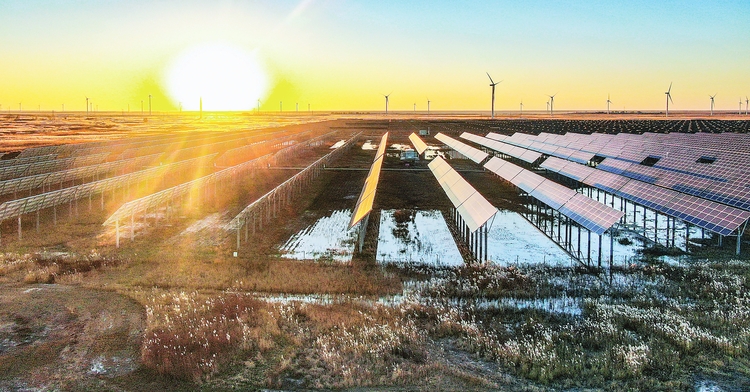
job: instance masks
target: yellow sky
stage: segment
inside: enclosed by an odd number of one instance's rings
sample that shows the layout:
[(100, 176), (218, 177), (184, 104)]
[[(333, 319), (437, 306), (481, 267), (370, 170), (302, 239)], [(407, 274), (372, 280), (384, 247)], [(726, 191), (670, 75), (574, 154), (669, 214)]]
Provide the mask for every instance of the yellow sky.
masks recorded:
[[(14, 0), (3, 2), (0, 19), (0, 102), (2, 110), (17, 109), (19, 101), (25, 110), (61, 110), (85, 110), (86, 95), (101, 110), (138, 110), (151, 93), (155, 111), (176, 110), (179, 100), (166, 84), (170, 67), (185, 50), (208, 45), (227, 45), (254, 56), (266, 73), (269, 88), (257, 97), (243, 96), (243, 110), (253, 110), (260, 98), (263, 111), (277, 111), (282, 100), (285, 110), (293, 110), (296, 102), (305, 111), (309, 102), (313, 110), (384, 110), (384, 94), (391, 93), (390, 110), (424, 110), (429, 97), (432, 110), (489, 110), (490, 90), (485, 72), (502, 81), (497, 87), (495, 110), (517, 110), (522, 100), (525, 110), (545, 110), (548, 94), (557, 93), (554, 106), (559, 110), (603, 110), (609, 93), (615, 110), (662, 110), (668, 85), (672, 81), (675, 110), (708, 109), (708, 95), (716, 93), (717, 110), (736, 110), (739, 99), (750, 95), (749, 54), (741, 32), (750, 28), (750, 5), (746, 2), (660, 2), (632, 1), (617, 5), (598, 5), (572, 0), (552, 5), (541, 1), (515, 2), (426, 2), (282, 1), (265, 3), (229, 1), (207, 2), (194, 1), (161, 3), (138, 1), (79, 2)], [(203, 100), (205, 109), (217, 109), (216, 100)], [(196, 109), (197, 103), (192, 97), (182, 106)]]

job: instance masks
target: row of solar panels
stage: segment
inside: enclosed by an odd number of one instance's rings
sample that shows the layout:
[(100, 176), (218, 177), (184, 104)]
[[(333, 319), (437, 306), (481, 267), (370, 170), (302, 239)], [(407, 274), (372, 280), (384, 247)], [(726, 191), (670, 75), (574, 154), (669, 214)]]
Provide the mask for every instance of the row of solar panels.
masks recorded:
[[(628, 178), (555, 157), (549, 157), (542, 163), (541, 167), (647, 207), (725, 236), (734, 232), (750, 218), (750, 212)], [(581, 195), (576, 197), (577, 192), (506, 161), (494, 157), (484, 166), (512, 183), (527, 193), (595, 232), (601, 233), (611, 226), (605, 226), (610, 222), (614, 224), (623, 213)], [(491, 145), (485, 138), (465, 133), (462, 137)], [(574, 206), (581, 208), (581, 212), (574, 210)]]
[[(329, 162), (339, 157), (339, 155), (348, 150), (351, 146), (360, 136), (361, 132), (352, 136), (346, 143), (322, 157), (295, 175), (247, 206), (238, 214), (234, 217), (230, 223), (230, 227), (234, 229), (240, 229), (245, 222), (245, 220), (255, 212), (257, 208), (269, 199), (269, 197), (291, 185), (292, 185), (306, 177), (311, 171), (319, 169)], [(283, 152), (279, 151), (276, 155)]]
[(161, 154), (155, 154), (153, 155), (124, 160), (109, 162), (93, 165), (74, 168), (7, 180), (0, 181), (0, 195), (13, 194), (17, 192), (29, 191), (41, 188), (50, 187), (56, 184), (63, 184), (74, 181), (97, 178), (101, 175), (105, 175), (115, 172), (128, 172), (137, 170), (156, 161)]
[(471, 232), (474, 233), (493, 217), (497, 213), (497, 209), (478, 192), (464, 179), (441, 157), (435, 157), (428, 165), (432, 173), (459, 214)]
[(0, 204), (0, 221), (49, 208), (113, 189), (121, 188), (129, 184), (136, 183), (162, 176), (171, 171), (196, 168), (200, 165), (204, 165), (212, 160), (217, 154), (212, 154), (206, 156), (169, 164), (109, 178), (59, 190), (49, 192), (20, 199), (13, 200)]
[(365, 218), (372, 210), (382, 165), (385, 157), (385, 151), (389, 134), (387, 131), (381, 138), (380, 143), (376, 152), (375, 157), (367, 176), (363, 187), (355, 207), (349, 224), (349, 228), (353, 227)]
[[(698, 197), (743, 209), (750, 210), (750, 163), (747, 157), (739, 157), (735, 160), (724, 160), (725, 164), (714, 166), (715, 162), (703, 164), (694, 162), (679, 169), (674, 165), (670, 168), (655, 165), (648, 166), (637, 160), (643, 157), (645, 153), (639, 152), (637, 156), (633, 156), (627, 146), (620, 146), (618, 156), (605, 158), (597, 165), (598, 169), (674, 190)], [(504, 140), (500, 143), (512, 143), (525, 145), (529, 149), (540, 151), (548, 155), (581, 163), (586, 163), (602, 152), (587, 152), (583, 159), (574, 159), (566, 154), (559, 154), (560, 149), (571, 150), (567, 147), (559, 147), (553, 152), (553, 144), (528, 141), (530, 135), (515, 136), (509, 137), (491, 133), (487, 137)], [(618, 146), (611, 142), (612, 134), (596, 142), (600, 144)], [(590, 135), (572, 134), (570, 138), (579, 140)], [(700, 171), (689, 169), (696, 165), (701, 166)], [(683, 151), (691, 150), (690, 146), (682, 146)], [(670, 162), (685, 162), (685, 159), (677, 159)], [(672, 153), (673, 158), (680, 153)], [(553, 135), (557, 140), (560, 135)], [(597, 150), (589, 146), (589, 150)], [(668, 150), (665, 154), (671, 154)]]
[(119, 220), (124, 220), (128, 217), (163, 205), (168, 202), (176, 200), (192, 192), (198, 192), (214, 183), (250, 169), (264, 166), (266, 162), (274, 154), (268, 154), (235, 166), (230, 167), (208, 175), (204, 176), (192, 181), (186, 182), (123, 204), (120, 208), (111, 215), (103, 224), (105, 226), (113, 224)]
[(542, 163), (541, 167), (592, 187), (597, 188), (663, 213), (723, 235), (729, 235), (750, 218), (750, 211), (743, 210), (723, 204), (643, 182), (554, 157), (549, 157)]
[(98, 154), (79, 157), (47, 160), (36, 162), (4, 167), (0, 168), (0, 180), (6, 180), (39, 174), (96, 164), (103, 162), (106, 158), (108, 154)]

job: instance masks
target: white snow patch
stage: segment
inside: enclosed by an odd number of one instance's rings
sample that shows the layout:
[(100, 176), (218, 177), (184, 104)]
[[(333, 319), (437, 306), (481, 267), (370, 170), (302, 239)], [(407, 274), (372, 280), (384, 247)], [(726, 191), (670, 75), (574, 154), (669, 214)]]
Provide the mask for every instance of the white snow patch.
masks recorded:
[(520, 215), (514, 212), (501, 210), (496, 215), (489, 232), (488, 245), (488, 258), (500, 265), (525, 264), (571, 265), (571, 257), (556, 244)]
[(398, 228), (394, 215), (397, 210), (383, 210), (381, 213), (380, 226), (376, 256), (376, 261), (383, 263), (411, 263), (440, 266), (457, 266), (463, 264), (463, 259), (458, 250), (451, 234), (440, 211), (411, 211), (410, 220), (402, 224)]
[(344, 140), (340, 140), (330, 147), (330, 149), (336, 149), (344, 145), (347, 142)]
[(367, 140), (362, 146), (362, 150), (377, 150), (378, 146), (377, 144), (373, 144), (372, 141), (373, 140)]
[(407, 144), (403, 144), (395, 143), (396, 144), (392, 144), (390, 148), (393, 149), (400, 151), (402, 151), (413, 150), (412, 146)]
[(351, 210), (338, 210), (332, 212), (330, 216), (322, 217), (312, 225), (291, 236), (280, 249), (283, 258), (305, 260), (325, 258), (341, 262), (351, 261), (356, 239), (356, 229), (349, 230), (348, 225), (351, 218)]

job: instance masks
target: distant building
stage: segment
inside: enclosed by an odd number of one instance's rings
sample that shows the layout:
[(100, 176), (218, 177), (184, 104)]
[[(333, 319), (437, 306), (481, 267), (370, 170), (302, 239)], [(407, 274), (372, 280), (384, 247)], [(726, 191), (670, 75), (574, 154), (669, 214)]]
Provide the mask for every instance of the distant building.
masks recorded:
[(419, 136), (426, 136), (430, 135), (430, 131), (428, 130), (419, 130)]

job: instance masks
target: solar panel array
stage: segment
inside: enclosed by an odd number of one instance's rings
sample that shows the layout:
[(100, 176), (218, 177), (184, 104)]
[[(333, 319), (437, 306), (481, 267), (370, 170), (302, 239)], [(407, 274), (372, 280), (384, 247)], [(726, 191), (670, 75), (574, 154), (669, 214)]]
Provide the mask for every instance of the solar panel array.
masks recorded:
[(99, 194), (109, 190), (121, 188), (130, 184), (145, 181), (171, 172), (194, 169), (199, 165), (204, 164), (214, 158), (216, 154), (160, 166), (106, 179), (36, 195), (25, 198), (13, 200), (0, 204), (0, 222), (6, 219), (60, 205), (95, 194)]
[[(671, 134), (646, 133), (641, 135), (637, 134), (568, 134), (562, 135), (542, 133), (538, 135), (516, 134), (503, 140), (515, 145), (542, 151), (546, 154), (581, 163), (588, 163), (595, 155), (604, 158), (596, 168), (627, 177), (750, 211), (750, 137), (746, 134), (723, 133)], [(553, 149), (578, 152), (567, 156), (548, 152)]]
[(249, 161), (227, 168), (192, 181), (186, 182), (170, 188), (131, 201), (124, 204), (107, 219), (103, 224), (103, 226), (114, 224), (118, 220), (123, 220), (135, 214), (139, 214), (145, 211), (153, 209), (179, 199), (185, 195), (205, 188), (217, 182), (258, 167), (265, 167), (272, 154), (268, 154)]
[(442, 188), (471, 232), (474, 233), (488, 221), (497, 213), (497, 209), (478, 192), (464, 179), (441, 157), (436, 157), (428, 166)]
[(382, 137), (372, 165), (369, 171), (357, 202), (353, 211), (349, 225), (349, 229), (353, 227), (365, 218), (372, 210), (378, 182), (384, 157), (387, 140), (389, 134), (387, 131)]
[(427, 150), (427, 146), (425, 142), (420, 139), (419, 136), (414, 133), (410, 134), (409, 139), (415, 147), (416, 151), (420, 154), (425, 153), (423, 152)]
[(93, 181), (101, 176), (105, 176), (111, 173), (123, 173), (137, 170), (156, 161), (161, 154), (141, 157), (126, 160), (122, 160), (64, 170), (1, 181), (0, 182), (0, 195), (4, 195), (18, 192), (36, 190), (34, 189), (49, 187), (56, 184), (62, 184), (89, 179)]
[(668, 215), (673, 216), (697, 226), (724, 235), (729, 235), (746, 222), (750, 217), (750, 211), (743, 210), (723, 204), (640, 181), (557, 158), (550, 157), (540, 166), (546, 169), (576, 180), (589, 186), (603, 190), (625, 199)]
[(467, 145), (442, 133), (438, 133), (435, 138), (440, 141), (452, 148), (476, 163), (479, 164), (486, 159), (490, 155), (483, 151)]
[[(0, 167), (16, 166), (17, 165), (33, 163), (55, 159), (57, 155), (55, 154), (50, 154), (46, 155), (33, 156), (24, 158), (19, 158), (17, 157), (12, 159), (0, 160)], [(0, 159), (1, 158), (4, 154), (0, 155)]]
[(597, 234), (601, 235), (615, 224), (622, 217), (623, 213), (587, 197), (573, 190), (500, 158), (493, 157), (484, 167), (513, 184), (531, 196), (537, 199), (571, 219), (580, 225)]
[(486, 137), (475, 135), (467, 132), (463, 132), (460, 137), (506, 155), (519, 159), (528, 163), (535, 163), (542, 155), (541, 153), (527, 149), (519, 147)]
[(96, 164), (103, 162), (109, 154), (105, 153), (98, 154), (79, 157), (59, 159), (47, 160), (39, 162), (4, 167), (0, 167), (0, 180), (5, 180), (39, 174)]
[(357, 140), (361, 134), (361, 132), (351, 137), (344, 145), (332, 151), (316, 161), (312, 164), (247, 206), (236, 216), (230, 221), (230, 226), (234, 229), (239, 230), (242, 226), (246, 224), (246, 220), (263, 209), (276, 194), (282, 193), (289, 189), (299, 188), (305, 181), (305, 179), (320, 172), (321, 169), (330, 162), (336, 159), (351, 148), (351, 147)]

